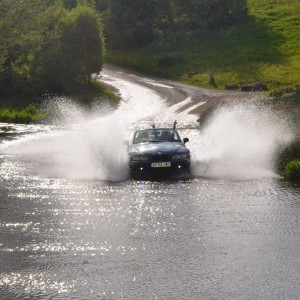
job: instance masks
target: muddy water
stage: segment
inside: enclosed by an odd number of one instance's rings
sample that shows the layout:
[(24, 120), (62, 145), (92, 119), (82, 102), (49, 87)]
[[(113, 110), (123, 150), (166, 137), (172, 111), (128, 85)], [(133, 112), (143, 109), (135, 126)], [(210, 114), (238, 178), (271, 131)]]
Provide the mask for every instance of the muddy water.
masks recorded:
[[(278, 143), (285, 143), (288, 135), (281, 139), (280, 127), (287, 131), (286, 123), (280, 123), (279, 129), (276, 116), (268, 117), (269, 113), (252, 108), (246, 108), (253, 122), (246, 119), (244, 106), (228, 111), (219, 111), (212, 119), (206, 130), (200, 131), (195, 127), (195, 117), (177, 113), (157, 93), (110, 73), (104, 75), (120, 89), (124, 101), (118, 111), (103, 117), (84, 119), (79, 123), (66, 122), (64, 126), (25, 126), (1, 124), (0, 169), (0, 299), (299, 299), (300, 265), (300, 184), (284, 181), (273, 170), (271, 159)], [(152, 121), (163, 124), (173, 121), (177, 117), (181, 136), (191, 138), (190, 146), (194, 160), (192, 177), (157, 181), (135, 181), (128, 178), (126, 155), (121, 147), (135, 127), (145, 127)], [(144, 112), (138, 99), (146, 102), (148, 110)], [(251, 138), (251, 145), (246, 144)]]

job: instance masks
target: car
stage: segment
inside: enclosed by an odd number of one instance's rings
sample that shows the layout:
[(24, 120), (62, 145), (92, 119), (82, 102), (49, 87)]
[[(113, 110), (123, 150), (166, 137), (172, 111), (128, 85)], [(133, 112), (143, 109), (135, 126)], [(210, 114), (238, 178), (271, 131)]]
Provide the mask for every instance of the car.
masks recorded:
[(187, 138), (181, 139), (176, 129), (168, 128), (151, 128), (153, 129), (138, 130), (134, 132), (132, 143), (129, 147), (128, 151), (129, 159), (129, 165), (131, 177), (148, 176), (155, 176), (188, 173), (190, 168), (190, 151), (185, 144), (190, 140)]

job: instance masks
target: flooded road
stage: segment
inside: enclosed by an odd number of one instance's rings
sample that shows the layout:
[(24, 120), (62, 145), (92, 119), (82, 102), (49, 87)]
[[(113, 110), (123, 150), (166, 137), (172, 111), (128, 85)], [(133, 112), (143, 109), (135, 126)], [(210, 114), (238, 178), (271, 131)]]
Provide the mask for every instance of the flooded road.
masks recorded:
[[(287, 125), (269, 112), (249, 105), (218, 111), (204, 130), (199, 131), (196, 122), (197, 116), (188, 114), (192, 105), (182, 106), (179, 113), (180, 102), (171, 104), (157, 92), (144, 85), (122, 78), (122, 73), (103, 72), (103, 79), (119, 89), (123, 100), (118, 111), (98, 117), (88, 116), (68, 103), (60, 103), (67, 120), (59, 125), (14, 125), (0, 124), (1, 139), (0, 152), (0, 299), (213, 299), (299, 299), (300, 291), (300, 184), (287, 182), (277, 176), (272, 165), (277, 145), (285, 143), (289, 136)], [(192, 177), (157, 181), (135, 181), (128, 178), (127, 159), (123, 141), (128, 140), (135, 128), (146, 127), (152, 122), (164, 126), (172, 124), (175, 117), (178, 121), (180, 135), (189, 137), (193, 160)]]

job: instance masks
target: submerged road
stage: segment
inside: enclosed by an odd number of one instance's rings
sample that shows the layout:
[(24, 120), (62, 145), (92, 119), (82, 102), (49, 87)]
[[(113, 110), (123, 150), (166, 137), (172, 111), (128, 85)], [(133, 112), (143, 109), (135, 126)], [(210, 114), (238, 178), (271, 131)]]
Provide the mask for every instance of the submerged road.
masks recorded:
[[(274, 172), (272, 161), (277, 146), (288, 139), (286, 123), (272, 112), (247, 104), (219, 110), (211, 119), (206, 128), (199, 132), (196, 122), (199, 115), (190, 113), (207, 100), (203, 95), (193, 100), (188, 87), (184, 91), (174, 83), (146, 78), (107, 67), (101, 75), (103, 81), (119, 90), (122, 101), (117, 111), (104, 115), (104, 107), (96, 108), (89, 114), (63, 101), (58, 107), (66, 118), (55, 125), (16, 125), (0, 124), (0, 299), (196, 299), (299, 299), (300, 265), (300, 184), (284, 181)], [(153, 121), (161, 126), (173, 124), (174, 117), (178, 120), (181, 137), (189, 136), (193, 162), (193, 178), (160, 181), (135, 181), (128, 178), (127, 159), (123, 141), (130, 139), (134, 128), (147, 127)], [(167, 98), (168, 94), (177, 93), (182, 96)]]
[[(175, 106), (172, 112), (180, 113), (184, 112), (185, 113), (194, 114), (199, 117), (208, 109), (224, 103), (235, 103), (237, 102), (242, 103), (248, 100), (254, 100), (259, 98), (259, 94), (246, 92), (219, 90), (215, 90), (191, 86), (168, 80), (151, 77), (146, 77), (143, 75), (126, 69), (110, 65), (105, 65), (104, 71), (100, 74), (100, 79), (109, 84), (109, 78), (105, 76), (110, 74), (119, 78), (148, 88), (154, 91), (162, 97), (166, 102), (168, 106)], [(113, 85), (113, 89), (117, 86)]]

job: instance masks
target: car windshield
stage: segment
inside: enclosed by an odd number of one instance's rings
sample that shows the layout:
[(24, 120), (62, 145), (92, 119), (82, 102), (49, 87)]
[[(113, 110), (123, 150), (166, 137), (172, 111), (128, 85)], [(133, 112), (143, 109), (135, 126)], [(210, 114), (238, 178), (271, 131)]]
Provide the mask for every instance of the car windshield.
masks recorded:
[(143, 143), (150, 142), (181, 142), (181, 140), (176, 130), (172, 129), (148, 129), (146, 130), (140, 130), (135, 132), (133, 140), (133, 144)]

